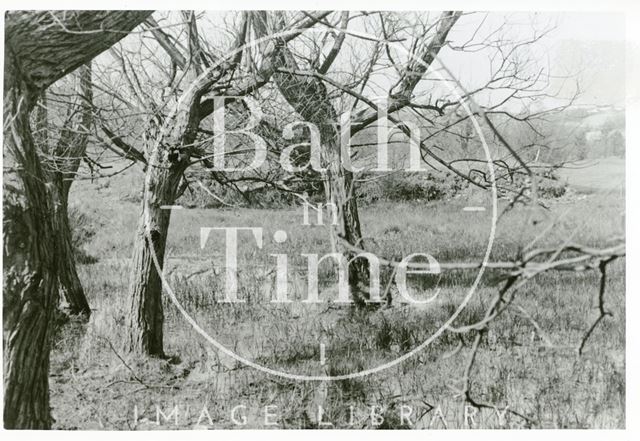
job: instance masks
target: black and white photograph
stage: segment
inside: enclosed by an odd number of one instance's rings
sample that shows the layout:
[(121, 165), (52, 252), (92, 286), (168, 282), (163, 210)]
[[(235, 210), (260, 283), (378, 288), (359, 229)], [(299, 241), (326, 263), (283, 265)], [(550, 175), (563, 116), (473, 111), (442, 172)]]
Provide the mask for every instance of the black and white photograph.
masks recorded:
[(637, 220), (637, 121), (640, 38), (632, 35), (639, 16), (630, 2), (594, 3), (536, 2), (376, 2), (108, 2), (101, 4), (11, 1), (4, 6), (2, 210), (3, 264), (3, 433), (19, 440), (27, 433), (15, 430), (124, 431), (133, 439), (155, 436), (147, 431), (231, 431), (252, 438), (264, 431), (377, 430), (430, 431), (422, 436), (492, 437), (499, 430), (509, 437), (539, 429), (555, 439), (576, 429), (607, 430), (612, 439), (629, 439), (640, 386), (636, 288), (640, 288), (625, 249)]

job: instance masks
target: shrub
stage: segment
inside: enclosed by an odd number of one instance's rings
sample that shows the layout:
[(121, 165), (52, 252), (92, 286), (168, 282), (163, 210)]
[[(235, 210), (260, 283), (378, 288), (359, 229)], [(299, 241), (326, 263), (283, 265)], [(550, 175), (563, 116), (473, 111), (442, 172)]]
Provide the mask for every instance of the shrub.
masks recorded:
[(359, 200), (366, 204), (378, 201), (401, 201), (424, 200), (430, 201), (446, 199), (454, 196), (466, 186), (462, 179), (439, 172), (429, 172), (396, 173), (363, 182), (358, 188), (358, 194)]
[(539, 182), (537, 188), (538, 196), (545, 199), (550, 199), (559, 198), (565, 195), (567, 191), (567, 183), (556, 180), (545, 179)]
[[(368, 204), (380, 201), (403, 201), (424, 200), (431, 201), (445, 199), (456, 195), (460, 191), (467, 186), (465, 181), (459, 178), (435, 171), (427, 172), (410, 172), (396, 173), (379, 176), (371, 175), (365, 176), (362, 181), (355, 184), (359, 203)], [(207, 190), (195, 185), (193, 191), (186, 190), (177, 202), (191, 208), (220, 208), (230, 205), (257, 208), (270, 208), (277, 209), (297, 204), (301, 201), (294, 193), (281, 190), (267, 185), (245, 192), (244, 196), (231, 187), (223, 186), (212, 180), (201, 180), (202, 184)], [(290, 183), (289, 187), (293, 192), (301, 194), (306, 193), (311, 203), (324, 202), (324, 190), (319, 180), (310, 175)]]

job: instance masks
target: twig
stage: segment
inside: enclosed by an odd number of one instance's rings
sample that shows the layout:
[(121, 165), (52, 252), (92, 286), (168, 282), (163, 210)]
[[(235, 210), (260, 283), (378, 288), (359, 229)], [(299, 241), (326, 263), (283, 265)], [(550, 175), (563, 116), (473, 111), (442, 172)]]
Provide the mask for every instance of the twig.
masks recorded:
[(110, 340), (108, 338), (104, 337), (102, 337), (106, 340), (110, 347), (113, 352), (121, 362), (130, 372), (135, 380), (146, 388), (150, 389), (152, 386), (147, 385), (143, 380), (138, 377), (136, 373), (127, 363), (123, 358), (117, 351)]
[(584, 336), (578, 349), (578, 354), (582, 355), (586, 344), (589, 338), (599, 323), (603, 319), (607, 316), (614, 316), (611, 312), (605, 310), (604, 305), (604, 297), (606, 286), (606, 265), (614, 259), (610, 258), (610, 259), (601, 261), (599, 267), (601, 275), (600, 279), (599, 300), (599, 315), (593, 323), (587, 332)]

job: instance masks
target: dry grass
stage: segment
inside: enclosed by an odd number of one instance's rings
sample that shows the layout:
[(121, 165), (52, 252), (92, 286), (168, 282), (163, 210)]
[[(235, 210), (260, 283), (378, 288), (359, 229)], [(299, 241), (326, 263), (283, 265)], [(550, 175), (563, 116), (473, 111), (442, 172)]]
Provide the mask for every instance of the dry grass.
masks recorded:
[[(124, 202), (107, 210), (98, 206), (87, 209), (103, 221), (88, 250), (100, 262), (80, 267), (82, 278), (95, 311), (89, 324), (70, 323), (60, 331), (52, 362), (52, 405), (57, 428), (114, 429), (190, 428), (210, 421), (201, 413), (204, 405), (215, 428), (236, 428), (230, 414), (235, 405), (246, 405), (247, 427), (265, 427), (265, 407), (273, 404), (280, 429), (317, 427), (318, 404), (325, 410), (324, 419), (337, 427), (372, 427), (371, 406), (384, 417), (383, 428), (406, 428), (400, 414), (401, 406), (412, 406), (412, 428), (443, 428), (442, 414), (449, 428), (466, 427), (464, 400), (457, 394), (470, 336), (463, 337), (464, 348), (455, 352), (462, 340), (448, 332), (411, 359), (379, 373), (362, 378), (320, 383), (287, 380), (250, 369), (219, 353), (191, 328), (170, 303), (166, 302), (165, 346), (171, 360), (120, 359), (117, 353), (124, 329), (123, 305), (127, 290), (130, 243), (139, 209), (136, 204)], [(179, 210), (172, 219), (167, 273), (179, 299), (205, 329), (228, 348), (262, 365), (292, 373), (339, 375), (377, 366), (407, 352), (430, 336), (451, 314), (475, 277), (473, 272), (454, 272), (426, 281), (412, 281), (421, 296), (430, 297), (438, 284), (442, 292), (426, 309), (394, 302), (394, 307), (360, 313), (330, 303), (302, 306), (298, 303), (274, 307), (262, 294), (274, 261), (269, 253), (288, 253), (291, 267), (304, 263), (300, 253), (328, 253), (323, 227), (303, 227), (300, 211), (237, 210)], [(481, 348), (473, 374), (473, 393), (479, 400), (515, 410), (531, 418), (532, 424), (510, 415), (502, 422), (494, 410), (486, 409), (475, 414), (473, 427), (618, 428), (625, 427), (624, 300), (624, 262), (615, 262), (609, 273), (607, 305), (614, 313), (594, 333), (585, 354), (579, 358), (575, 349), (595, 316), (598, 278), (596, 273), (553, 273), (537, 276), (521, 290), (515, 302), (535, 320), (543, 334), (515, 309), (496, 320)], [(363, 211), (363, 226), (367, 249), (393, 259), (412, 252), (428, 252), (442, 261), (475, 260), (482, 256), (486, 247), (491, 214), (462, 212), (462, 206), (488, 203), (478, 195), (442, 203), (416, 204), (378, 204)], [(535, 211), (536, 225), (525, 227), (526, 210), (518, 207), (499, 220), (492, 260), (513, 259), (519, 245), (525, 244), (564, 212), (563, 217), (539, 244), (557, 244), (571, 236), (575, 242), (602, 246), (612, 234), (622, 234), (620, 214), (625, 204), (619, 197), (588, 195), (576, 200), (555, 203), (550, 211)], [(199, 248), (199, 227), (222, 226), (265, 226), (265, 246), (259, 251), (251, 240), (240, 241), (240, 296), (248, 302), (234, 305), (219, 303), (224, 274), (213, 270), (189, 278), (223, 258), (222, 239), (212, 236), (204, 251)], [(488, 273), (457, 323), (472, 322), (499, 282), (498, 274)], [(287, 231), (290, 239), (283, 245), (274, 244), (270, 236), (278, 227)], [(166, 415), (177, 405), (178, 418), (156, 424), (157, 405)], [(306, 297), (304, 274), (301, 283), (292, 284), (293, 299)], [(320, 342), (326, 343), (326, 365), (320, 366)], [(333, 278), (333, 270), (321, 271), (321, 280), (328, 284)], [(330, 289), (324, 290), (324, 299), (336, 294)], [(140, 418), (134, 423), (134, 406)]]

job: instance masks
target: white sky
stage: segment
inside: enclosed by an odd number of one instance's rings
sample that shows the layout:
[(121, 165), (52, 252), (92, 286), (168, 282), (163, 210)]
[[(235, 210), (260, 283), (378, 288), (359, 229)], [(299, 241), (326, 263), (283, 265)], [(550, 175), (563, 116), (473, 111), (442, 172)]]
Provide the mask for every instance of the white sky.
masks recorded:
[[(552, 88), (560, 91), (561, 96), (572, 96), (578, 80), (581, 93), (576, 104), (623, 105), (625, 88), (625, 17), (623, 13), (581, 12), (489, 12), (483, 25), (488, 31), (496, 28), (503, 23), (508, 23), (505, 31), (517, 40), (533, 34), (533, 29), (543, 30), (553, 28), (547, 35), (533, 45), (528, 46), (524, 54), (531, 54), (536, 60), (537, 68), (558, 77), (570, 77), (574, 79), (555, 78), (550, 81)], [(442, 60), (467, 89), (473, 89), (474, 85), (484, 81), (489, 70), (488, 54), (484, 52), (475, 54), (442, 54)], [(479, 13), (461, 18), (456, 34), (453, 30), (450, 35), (453, 40), (462, 41), (468, 33), (476, 29), (485, 14)]]
[[(624, 100), (625, 66), (624, 59), (625, 21), (623, 13), (577, 12), (479, 12), (462, 16), (448, 37), (455, 44), (461, 44), (475, 34), (476, 41), (506, 23), (500, 32), (509, 40), (520, 40), (531, 37), (534, 33), (553, 28), (543, 39), (523, 49), (521, 57), (535, 60), (530, 69), (560, 77), (551, 80), (551, 87), (564, 96), (571, 96), (575, 89), (575, 81), (567, 81), (565, 77), (578, 78), (582, 93), (577, 103), (582, 104), (622, 104)], [(491, 74), (490, 51), (486, 50), (474, 53), (443, 50), (440, 58), (465, 88), (469, 91), (485, 83)], [(219, 29), (228, 27), (226, 21), (235, 15), (224, 11), (207, 11), (205, 21), (201, 23), (201, 34), (208, 36), (210, 41), (222, 37)], [(344, 65), (347, 70), (353, 54), (344, 49), (334, 66)], [(382, 76), (376, 79), (379, 89), (377, 93), (384, 95), (391, 84)], [(356, 31), (366, 32), (356, 20), (353, 24)], [(406, 59), (406, 52), (400, 51), (396, 60), (401, 61)], [(424, 88), (433, 87), (433, 83), (427, 80), (421, 84)], [(434, 19), (440, 12), (433, 12)], [(166, 15), (161, 12), (156, 17)], [(544, 100), (539, 104), (547, 105)]]
[(591, 12), (565, 12), (557, 14), (558, 18), (558, 27), (552, 38), (559, 40), (567, 39), (586, 40), (605, 40), (624, 41), (625, 37), (625, 19), (623, 13)]

